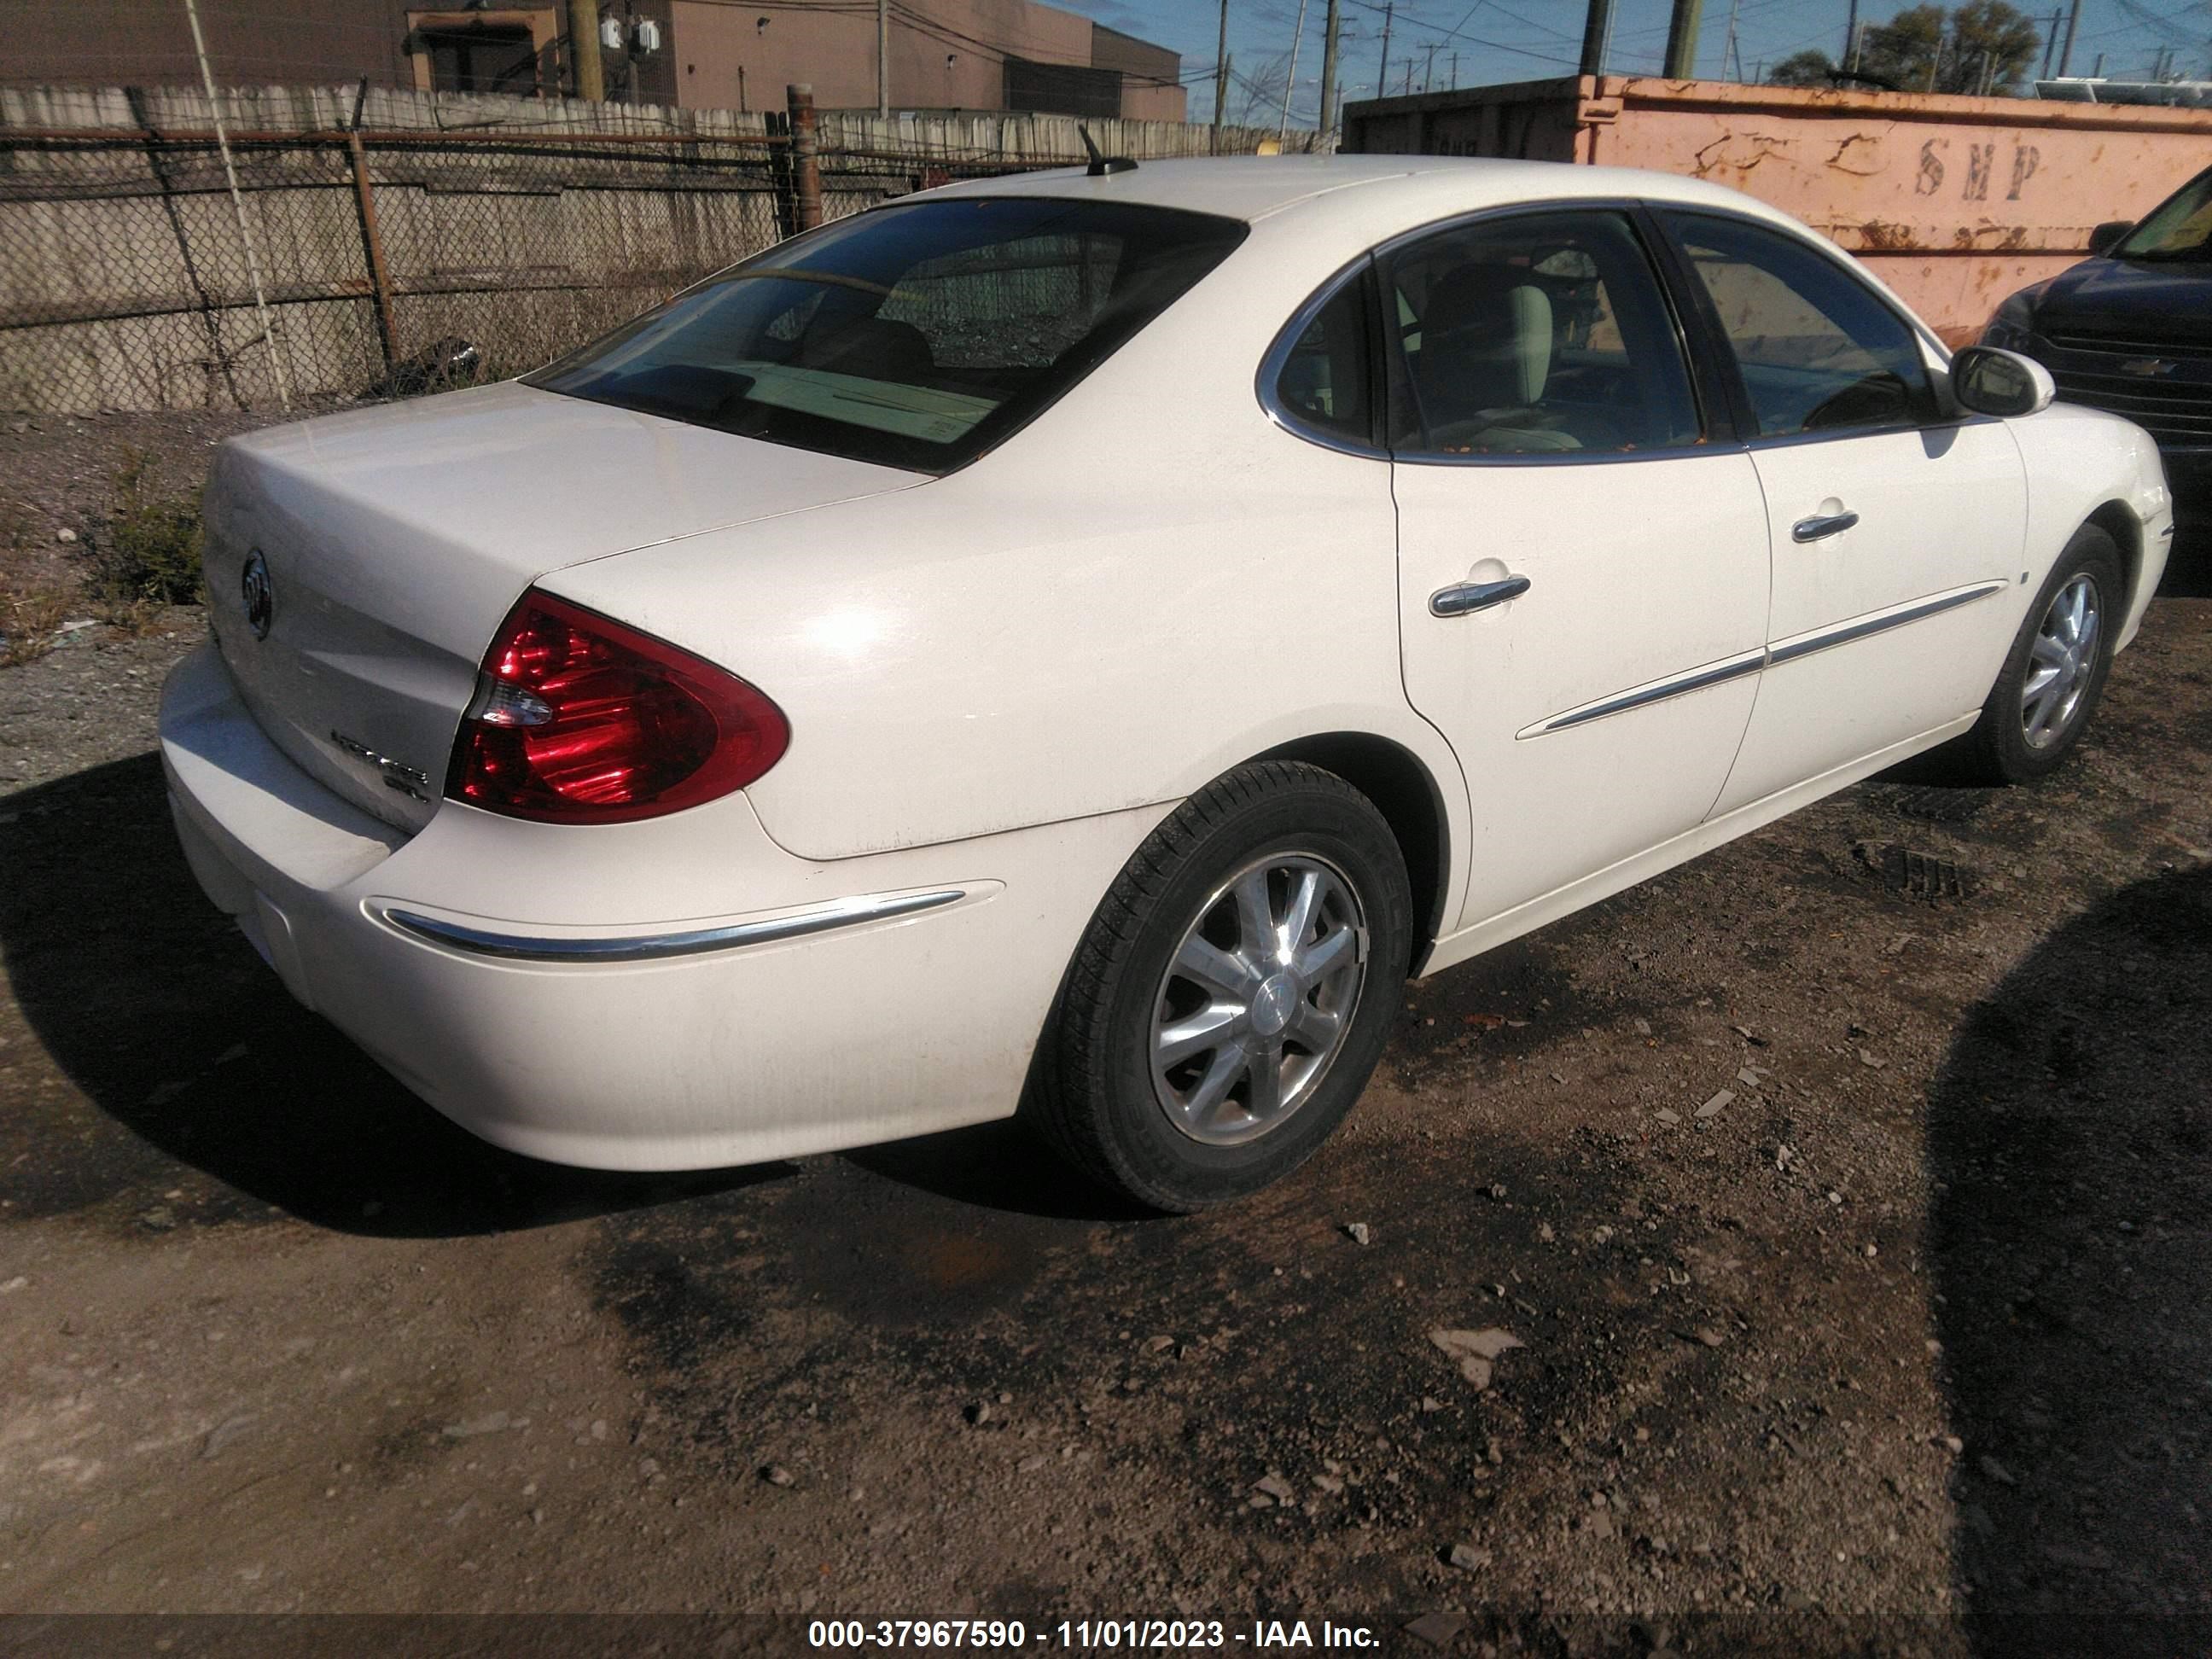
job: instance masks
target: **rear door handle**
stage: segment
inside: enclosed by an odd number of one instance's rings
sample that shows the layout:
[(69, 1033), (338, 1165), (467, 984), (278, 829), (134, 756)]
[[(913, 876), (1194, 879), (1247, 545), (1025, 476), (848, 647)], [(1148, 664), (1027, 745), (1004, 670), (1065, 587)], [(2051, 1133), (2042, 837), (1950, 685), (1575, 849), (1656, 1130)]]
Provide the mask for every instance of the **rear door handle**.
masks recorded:
[(1530, 578), (1512, 574), (1501, 580), (1477, 583), (1463, 583), (1447, 586), (1433, 593), (1428, 604), (1432, 614), (1440, 617), (1451, 617), (1472, 613), (1518, 597), (1531, 588)]
[(1792, 527), (1793, 540), (1801, 544), (1815, 542), (1847, 531), (1859, 523), (1859, 515), (1855, 512), (1846, 511), (1834, 514), (1811, 517), (1797, 521)]

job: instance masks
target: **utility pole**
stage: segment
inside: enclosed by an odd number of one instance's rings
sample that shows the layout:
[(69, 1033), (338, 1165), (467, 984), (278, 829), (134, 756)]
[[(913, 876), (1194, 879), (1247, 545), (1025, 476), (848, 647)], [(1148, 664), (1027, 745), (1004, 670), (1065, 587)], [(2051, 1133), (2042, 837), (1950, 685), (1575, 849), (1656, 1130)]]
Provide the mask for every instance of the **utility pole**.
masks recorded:
[(890, 113), (889, 63), (888, 59), (890, 32), (889, 0), (877, 0), (877, 112), (879, 118), (887, 119)]
[(1846, 31), (1842, 52), (1838, 61), (1846, 70), (1856, 70), (1858, 35), (1858, 0), (1850, 0), (1847, 14)]
[(1296, 84), (1296, 71), (1307, 9), (1307, 0), (1300, 0), (1279, 118), (1278, 138), (1279, 145), (1286, 137), (1288, 114)]
[(1457, 83), (1458, 62), (1460, 54), (1455, 51), (1451, 54), (1450, 65), (1450, 89), (1456, 90)]
[(1612, 0), (1589, 0), (1584, 33), (1578, 70), (1581, 75), (1594, 76), (1601, 75), (1606, 46), (1609, 35)]
[(1219, 133), (1224, 124), (1225, 103), (1229, 81), (1229, 56), (1226, 44), (1228, 27), (1229, 0), (1220, 0), (1219, 29), (1215, 80), (1215, 105), (1212, 124), (1215, 139), (1213, 148), (1218, 152)]
[(1387, 73), (1390, 32), (1395, 3), (1386, 3), (1384, 9), (1385, 19), (1382, 38), (1382, 49), (1376, 85), (1376, 95), (1378, 99), (1387, 96)]
[(598, 0), (568, 0), (570, 44), (574, 70), (576, 98), (587, 101), (604, 101), (605, 89), (599, 33)]
[(250, 280), (252, 295), (282, 410), (289, 415), (291, 406), (288, 368), (275, 329), (273, 316), (266, 299), (258, 242), (250, 228), (228, 140), (223, 111), (212, 73), (195, 0), (185, 0), (185, 6)]
[(1327, 141), (1335, 129), (1335, 107), (1340, 22), (1340, 0), (1327, 0), (1325, 23), (1324, 52), (1320, 89), (1321, 104), (1319, 123), (1322, 143), (1325, 149), (1330, 148)]
[(1425, 94), (1432, 90), (1433, 78), (1433, 63), (1438, 43), (1432, 42), (1427, 49), (1427, 57), (1423, 73), (1422, 90)]
[(1674, 0), (1662, 72), (1667, 78), (1684, 80), (1694, 78), (1694, 66), (1703, 0)]
[[(1721, 66), (1723, 77), (1730, 75), (1730, 64), (1736, 59), (1736, 28), (1740, 8), (1740, 0), (1731, 0)], [(1741, 78), (1740, 61), (1735, 63), (1735, 74), (1737, 79)]]
[(2069, 75), (2071, 57), (2080, 15), (2081, 0), (2071, 0), (2063, 45), (2060, 51), (2057, 75), (2062, 78)]

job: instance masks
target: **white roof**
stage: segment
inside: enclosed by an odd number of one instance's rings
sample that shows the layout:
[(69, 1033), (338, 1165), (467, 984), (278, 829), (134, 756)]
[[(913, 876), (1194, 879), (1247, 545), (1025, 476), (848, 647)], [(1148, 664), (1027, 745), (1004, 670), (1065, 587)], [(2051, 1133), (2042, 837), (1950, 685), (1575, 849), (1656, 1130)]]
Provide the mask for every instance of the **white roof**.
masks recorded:
[(1410, 227), (1449, 214), (1526, 202), (1594, 197), (1665, 200), (1723, 207), (1790, 223), (1796, 222), (1740, 192), (1693, 179), (1653, 171), (1517, 160), (1401, 155), (1280, 155), (1146, 161), (1132, 170), (1092, 178), (1081, 167), (1015, 173), (947, 185), (934, 194), (1040, 197), (1129, 202), (1206, 212), (1256, 222), (1296, 209), (1303, 219), (1325, 204), (1370, 224), (1397, 218)]

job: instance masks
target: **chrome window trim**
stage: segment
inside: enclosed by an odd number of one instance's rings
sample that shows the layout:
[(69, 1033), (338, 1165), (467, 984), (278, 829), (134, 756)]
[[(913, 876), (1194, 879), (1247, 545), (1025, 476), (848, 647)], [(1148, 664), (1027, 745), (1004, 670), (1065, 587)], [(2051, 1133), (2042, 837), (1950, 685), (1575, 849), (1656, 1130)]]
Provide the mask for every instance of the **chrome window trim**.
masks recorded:
[[(1364, 252), (1334, 273), (1292, 313), (1264, 354), (1255, 376), (1255, 393), (1261, 408), (1273, 424), (1293, 436), (1326, 450), (1367, 459), (1393, 460), (1391, 450), (1370, 441), (1364, 443), (1308, 423), (1284, 406), (1276, 389), (1298, 340), (1323, 310), (1338, 297), (1346, 285), (1360, 280), (1372, 263), (1373, 251)], [(1370, 430), (1376, 426), (1370, 412)]]
[[(1571, 197), (1530, 199), (1450, 215), (1395, 234), (1374, 246), (1370, 253), (1378, 262), (1413, 243), (1437, 235), (1492, 221), (1531, 215), (1570, 211), (1607, 212), (1633, 217), (1638, 209), (1650, 204), (1641, 198), (1611, 196)], [(1655, 270), (1654, 281), (1664, 283)]]
[(1722, 443), (1702, 441), (1671, 448), (1606, 451), (1532, 452), (1516, 454), (1464, 455), (1440, 453), (1395, 453), (1389, 457), (1399, 464), (1420, 466), (1505, 467), (1580, 465), (1682, 460), (1723, 456), (1741, 458), (1747, 447), (1733, 440)]
[(1986, 424), (2000, 424), (2004, 417), (1977, 414), (1945, 418), (1927, 423), (1910, 422), (1878, 426), (1863, 426), (1762, 435), (1746, 441), (1742, 447), (1751, 452), (1823, 443), (1948, 431)]
[[(1298, 337), (1345, 285), (1404, 246), (1428, 237), (1486, 222), (1565, 209), (1613, 212), (1633, 218), (1639, 204), (1634, 198), (1606, 197), (1548, 198), (1503, 204), (1449, 215), (1397, 233), (1363, 252), (1329, 276), (1293, 313), (1264, 354), (1255, 383), (1257, 399), (1271, 422), (1295, 437), (1336, 453), (1405, 465), (1516, 465), (1653, 459), (1712, 453), (1735, 446), (1713, 446), (1707, 441), (1665, 451), (1541, 453), (1515, 456), (1459, 456), (1396, 453), (1386, 445), (1362, 444), (1307, 425), (1282, 407), (1274, 389)], [(1665, 292), (1665, 278), (1655, 269), (1653, 278)]]
[[(1726, 207), (1668, 200), (1607, 196), (1546, 198), (1493, 206), (1448, 216), (1395, 234), (1337, 270), (1297, 309), (1270, 344), (1255, 377), (1256, 400), (1272, 423), (1291, 435), (1335, 453), (1410, 465), (1495, 467), (1574, 465), (1678, 459), (1705, 455), (1752, 453), (1761, 449), (1912, 432), (1925, 432), (1994, 422), (1998, 416), (1945, 413), (1935, 421), (1748, 437), (1707, 438), (1673, 448), (1602, 452), (1544, 452), (1503, 455), (1459, 455), (1395, 452), (1385, 445), (1362, 443), (1307, 425), (1283, 408), (1273, 390), (1298, 337), (1346, 283), (1406, 246), (1436, 234), (1521, 216), (1572, 210), (1652, 216), (1679, 246), (1679, 234), (1665, 216), (1674, 213), (1726, 220), (1790, 238), (1831, 259), (1937, 357), (1928, 371), (1940, 406), (1948, 402), (1947, 369), (1951, 353), (1925, 324), (1869, 282), (1853, 255), (1832, 241), (1799, 228)], [(1678, 318), (1687, 370), (1695, 386), (1698, 369), (1687, 358), (1705, 331)], [(1680, 310), (1670, 275), (1654, 258), (1652, 276), (1673, 309)], [(1703, 343), (1733, 353), (1725, 337)]]
[(921, 912), (966, 897), (966, 890), (943, 889), (915, 893), (864, 896), (776, 918), (699, 929), (594, 938), (514, 934), (482, 929), (421, 914), (392, 902), (371, 904), (371, 913), (396, 928), (432, 944), (484, 957), (546, 963), (624, 963), (659, 960), (781, 941)]

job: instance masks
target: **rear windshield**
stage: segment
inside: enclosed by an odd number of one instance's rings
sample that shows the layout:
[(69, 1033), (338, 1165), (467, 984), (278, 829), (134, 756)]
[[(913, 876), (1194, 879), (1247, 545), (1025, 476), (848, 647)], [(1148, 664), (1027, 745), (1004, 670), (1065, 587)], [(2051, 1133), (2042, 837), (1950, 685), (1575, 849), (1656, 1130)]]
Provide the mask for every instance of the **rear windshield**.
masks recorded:
[(1219, 263), (1248, 234), (1237, 220), (1153, 207), (1008, 197), (926, 201), (869, 212), (793, 240), (711, 279), (526, 380), (541, 388), (759, 439), (902, 468), (941, 473), (965, 464), (1033, 418)]

